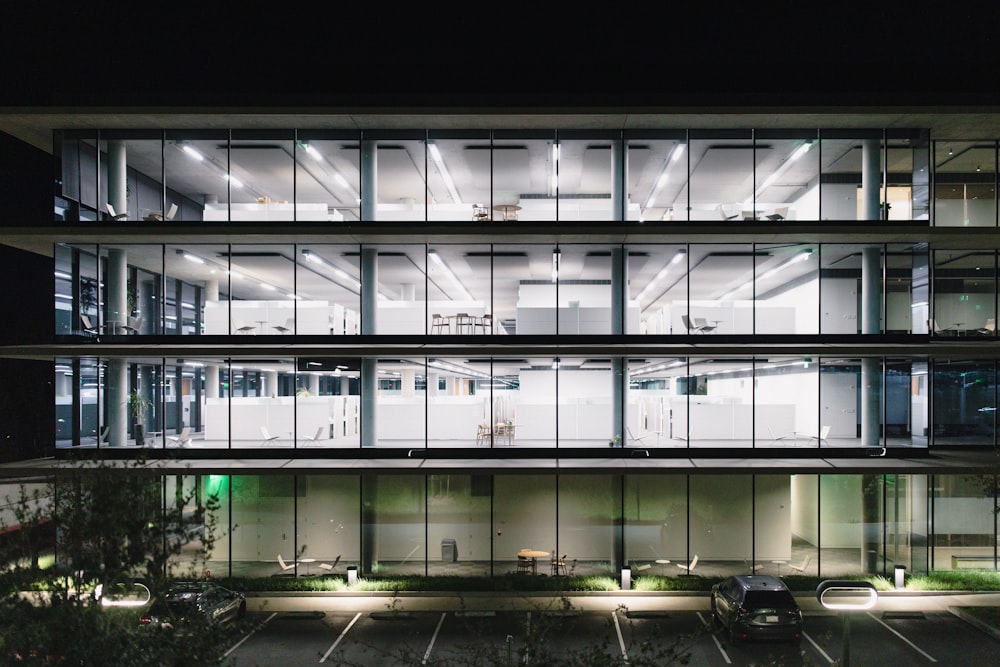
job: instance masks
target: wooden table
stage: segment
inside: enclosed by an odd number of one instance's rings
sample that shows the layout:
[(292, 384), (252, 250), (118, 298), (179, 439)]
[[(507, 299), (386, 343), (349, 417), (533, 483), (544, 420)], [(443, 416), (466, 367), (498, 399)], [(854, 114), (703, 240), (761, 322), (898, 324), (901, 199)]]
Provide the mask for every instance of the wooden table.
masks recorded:
[(550, 552), (530, 549), (523, 549), (516, 554), (521, 557), (530, 558), (532, 562), (532, 574), (537, 574), (537, 559), (548, 557), (550, 556)]

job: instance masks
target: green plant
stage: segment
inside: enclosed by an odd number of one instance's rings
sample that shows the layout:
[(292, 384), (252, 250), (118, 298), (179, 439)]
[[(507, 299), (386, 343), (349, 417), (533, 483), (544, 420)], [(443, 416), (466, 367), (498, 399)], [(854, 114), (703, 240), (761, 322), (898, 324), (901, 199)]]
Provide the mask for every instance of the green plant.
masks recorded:
[(152, 401), (138, 390), (133, 390), (128, 395), (127, 401), (129, 412), (135, 422), (139, 424), (143, 422), (146, 411), (152, 407)]

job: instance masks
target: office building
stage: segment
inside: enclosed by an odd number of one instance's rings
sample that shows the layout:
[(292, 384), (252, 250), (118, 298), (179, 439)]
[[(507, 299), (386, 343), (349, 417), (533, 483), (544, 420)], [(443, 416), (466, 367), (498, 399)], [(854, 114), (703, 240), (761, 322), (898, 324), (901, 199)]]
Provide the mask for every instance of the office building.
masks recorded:
[(56, 190), (44, 217), (7, 224), (4, 243), (45, 266), (48, 336), (28, 340), (11, 333), (3, 357), (45, 364), (51, 376), (52, 435), (35, 460), (9, 465), (7, 475), (38, 473), (75, 460), (149, 457), (162, 473), (167, 503), (178, 486), (220, 496), (223, 534), (210, 558), (213, 573), (277, 574), (284, 559), (306, 573), (324, 563), (368, 573), (502, 575), (516, 571), (522, 549), (565, 558), (564, 572), (614, 574), (629, 565), (664, 573), (802, 572), (824, 576), (997, 566), (997, 531), (991, 462), (997, 437), (998, 175), (1000, 115), (979, 110), (731, 108), (712, 115), (660, 108), (622, 112), (571, 106), (512, 114), (455, 103), (435, 114), (298, 108), (276, 115), (251, 108), (107, 111), (94, 107), (0, 114), (0, 128), (47, 155)]

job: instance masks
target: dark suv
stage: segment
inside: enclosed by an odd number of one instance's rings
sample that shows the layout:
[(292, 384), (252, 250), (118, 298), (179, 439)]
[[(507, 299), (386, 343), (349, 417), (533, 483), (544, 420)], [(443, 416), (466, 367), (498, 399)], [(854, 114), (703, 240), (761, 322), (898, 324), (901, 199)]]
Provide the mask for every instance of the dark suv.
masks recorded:
[(768, 639), (783, 640), (797, 643), (801, 639), (802, 625), (802, 615), (799, 606), (782, 580), (776, 577), (763, 575), (736, 575), (728, 578), (714, 585), (711, 594), (711, 608), (714, 621), (727, 630), (730, 641), (753, 639)]

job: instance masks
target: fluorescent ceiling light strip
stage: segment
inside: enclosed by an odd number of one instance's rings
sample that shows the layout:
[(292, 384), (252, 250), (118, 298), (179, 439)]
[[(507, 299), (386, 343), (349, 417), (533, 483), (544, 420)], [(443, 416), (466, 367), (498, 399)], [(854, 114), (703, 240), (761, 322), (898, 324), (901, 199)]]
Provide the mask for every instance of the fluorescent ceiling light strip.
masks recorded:
[(437, 164), (446, 187), (455, 203), (461, 203), (461, 199), (459, 195), (453, 180), (448, 170), (445, 165), (437, 145), (433, 143), (429, 143), (429, 151), (433, 160)]
[(473, 298), (469, 292), (444, 262), (436, 251), (431, 249), (428, 254), (432, 260), (442, 271), (467, 300), (471, 301)]

